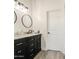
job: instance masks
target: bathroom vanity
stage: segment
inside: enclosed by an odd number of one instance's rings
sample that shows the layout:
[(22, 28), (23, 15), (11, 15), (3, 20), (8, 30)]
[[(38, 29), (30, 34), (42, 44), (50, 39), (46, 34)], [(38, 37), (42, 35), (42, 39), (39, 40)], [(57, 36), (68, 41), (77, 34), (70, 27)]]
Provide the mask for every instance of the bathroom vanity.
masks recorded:
[(41, 50), (41, 34), (36, 34), (38, 35), (34, 35), (26, 37), (21, 37), (19, 38), (15, 37), (14, 40), (14, 59), (33, 59)]

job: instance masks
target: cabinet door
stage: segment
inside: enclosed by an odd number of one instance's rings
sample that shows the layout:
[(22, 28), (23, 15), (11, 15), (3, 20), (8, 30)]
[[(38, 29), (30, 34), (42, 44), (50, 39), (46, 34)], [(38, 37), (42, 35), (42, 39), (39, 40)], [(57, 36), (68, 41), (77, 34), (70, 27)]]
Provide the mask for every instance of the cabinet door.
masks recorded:
[(35, 53), (35, 41), (33, 37), (29, 37), (28, 40), (30, 40), (26, 43), (25, 48), (25, 54), (24, 54), (26, 59), (33, 59), (34, 55), (35, 57), (34, 51)]
[(36, 37), (35, 35), (35, 50), (36, 48), (35, 52), (38, 53), (41, 49), (41, 35), (37, 35)]
[(37, 49), (39, 50), (41, 47), (41, 35), (38, 35), (37, 38)]

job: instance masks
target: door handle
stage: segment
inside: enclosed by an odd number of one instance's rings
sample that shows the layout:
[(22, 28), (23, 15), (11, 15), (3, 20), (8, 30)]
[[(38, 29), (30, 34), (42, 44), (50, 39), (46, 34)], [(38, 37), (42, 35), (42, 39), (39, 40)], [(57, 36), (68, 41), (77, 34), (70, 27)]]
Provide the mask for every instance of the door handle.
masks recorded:
[(50, 32), (47, 33), (50, 34)]

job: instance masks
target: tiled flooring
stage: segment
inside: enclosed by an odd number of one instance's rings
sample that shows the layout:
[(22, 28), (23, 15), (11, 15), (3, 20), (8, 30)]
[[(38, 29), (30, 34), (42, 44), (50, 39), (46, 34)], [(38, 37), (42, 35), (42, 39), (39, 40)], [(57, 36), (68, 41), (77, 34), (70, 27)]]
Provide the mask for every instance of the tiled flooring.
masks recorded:
[(38, 55), (33, 59), (65, 59), (65, 58), (64, 54), (59, 51), (54, 51), (51, 50), (47, 51), (42, 51), (38, 53)]

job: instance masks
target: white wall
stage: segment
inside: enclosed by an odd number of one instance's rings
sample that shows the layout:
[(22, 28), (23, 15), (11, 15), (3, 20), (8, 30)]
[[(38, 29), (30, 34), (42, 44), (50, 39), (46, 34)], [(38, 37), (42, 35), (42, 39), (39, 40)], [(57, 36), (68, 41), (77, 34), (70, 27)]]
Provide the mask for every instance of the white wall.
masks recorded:
[[(58, 9), (60, 9), (64, 11), (64, 0), (32, 0), (32, 13), (34, 24), (33, 23), (33, 28), (35, 31), (40, 30), (43, 35), (44, 39), (43, 41), (45, 41), (41, 44), (43, 44), (42, 47), (42, 49), (47, 50), (48, 49), (47, 44), (51, 44), (47, 42), (47, 11)], [(64, 38), (62, 42), (63, 44), (61, 45), (64, 45), (64, 40), (65, 42)], [(65, 49), (61, 50), (62, 52), (66, 52), (63, 50)], [(64, 48), (63, 46), (62, 48)], [(63, 20), (64, 20), (64, 19), (63, 18)], [(63, 25), (64, 27), (64, 24)], [(60, 41), (61, 41), (61, 40), (60, 39)]]
[[(15, 13), (16, 11), (17, 17), (17, 21), (14, 25), (14, 31), (15, 33), (20, 32), (18, 33), (22, 32), (20, 33), (24, 32), (29, 31), (27, 30), (32, 29), (32, 27), (28, 29), (29, 28), (25, 28), (22, 24), (21, 19), (24, 14), (28, 14), (32, 16), (31, 13), (32, 15), (32, 10), (31, 12), (32, 8), (32, 3), (31, 2), (33, 1), (29, 0), (17, 0), (22, 3), (30, 9), (27, 10), (29, 11), (24, 13), (18, 10), (19, 9), (14, 9)], [(16, 5), (17, 4), (13, 5), (16, 6)]]

